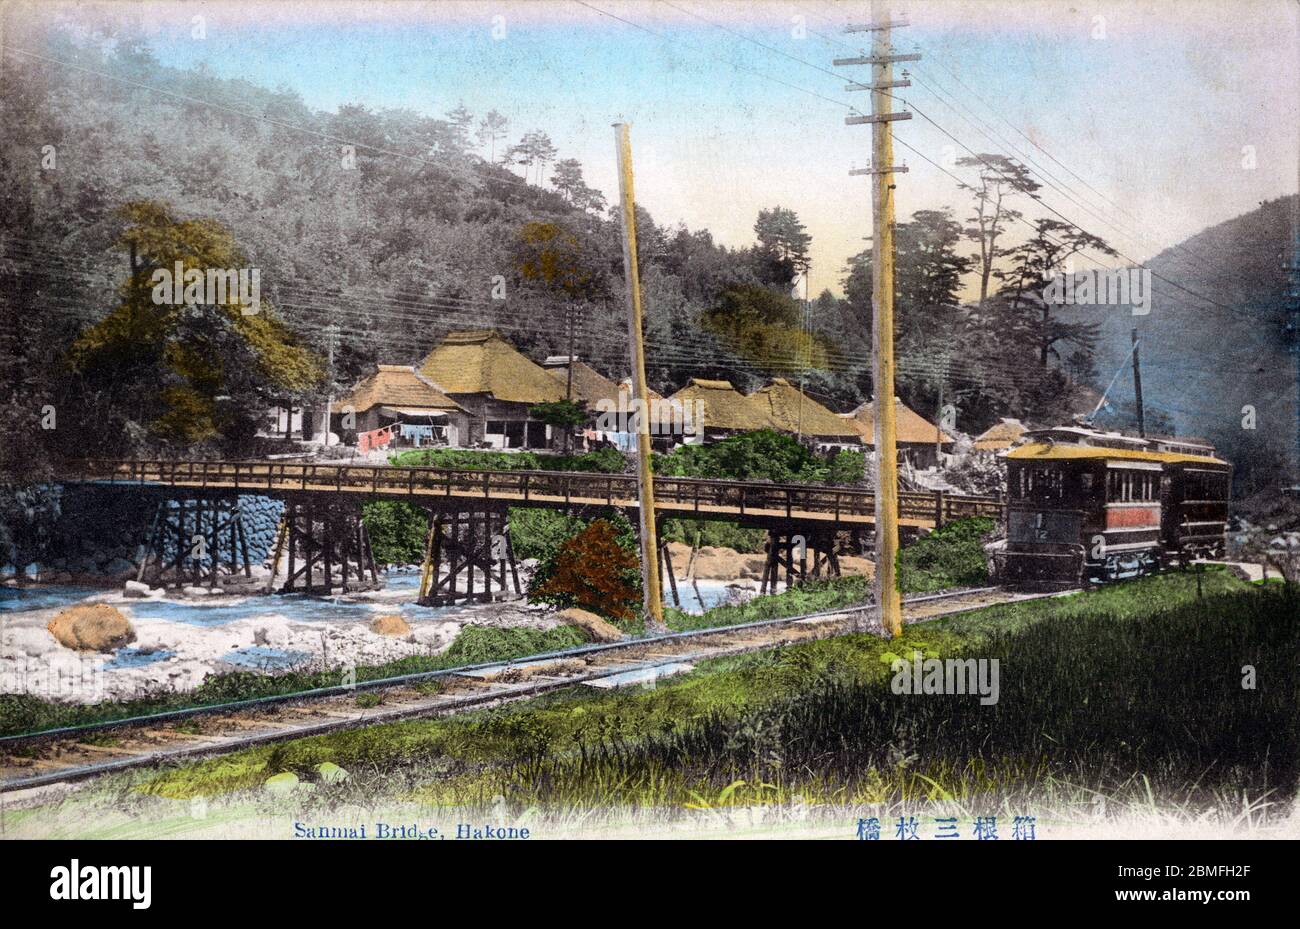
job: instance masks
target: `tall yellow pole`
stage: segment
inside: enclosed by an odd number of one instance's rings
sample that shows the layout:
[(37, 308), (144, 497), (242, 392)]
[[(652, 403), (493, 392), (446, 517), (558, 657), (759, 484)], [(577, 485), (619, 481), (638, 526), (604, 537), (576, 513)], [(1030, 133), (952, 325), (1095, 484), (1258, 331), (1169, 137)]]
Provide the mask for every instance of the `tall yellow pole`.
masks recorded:
[(642, 309), (637, 252), (632, 158), (629, 129), (626, 123), (614, 123), (620, 183), (620, 207), (623, 223), (623, 241), (632, 373), (633, 409), (637, 411), (637, 441), (640, 547), (646, 625), (653, 630), (664, 629), (661, 584), (658, 562), (658, 544), (654, 510), (653, 481), (650, 463), (650, 407), (646, 382), (642, 321)]
[[(896, 430), (894, 335), (894, 173), (882, 170), (893, 165), (892, 127), (889, 121), (880, 118), (891, 112), (890, 96), (882, 89), (872, 90), (873, 138), (873, 188), (873, 353), (875, 476), (875, 531), (876, 541), (875, 589), (878, 621), (882, 630), (894, 637), (901, 633), (901, 597), (897, 581), (898, 505)], [(886, 85), (893, 81), (890, 28), (880, 28), (889, 18), (880, 0), (873, 0), (874, 47), (873, 85)]]

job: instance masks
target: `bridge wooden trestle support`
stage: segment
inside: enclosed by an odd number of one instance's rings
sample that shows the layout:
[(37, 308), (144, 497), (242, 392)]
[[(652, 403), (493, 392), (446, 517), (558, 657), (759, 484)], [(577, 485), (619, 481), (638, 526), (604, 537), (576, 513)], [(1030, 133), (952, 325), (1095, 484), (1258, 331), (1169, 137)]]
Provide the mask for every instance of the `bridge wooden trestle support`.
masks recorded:
[[(807, 580), (840, 576), (840, 566), (836, 551), (836, 537), (834, 532), (798, 531), (783, 529), (770, 529), (765, 543), (766, 559), (760, 585), (760, 594), (776, 593), (782, 569), (784, 569), (787, 589)], [(809, 571), (809, 555), (813, 560)]]
[(672, 562), (668, 541), (664, 533), (661, 519), (657, 527), (656, 537), (658, 541), (659, 555), (659, 568), (662, 591), (665, 575), (674, 607), (680, 609), (681, 605), (676, 576)]
[(252, 565), (247, 537), (236, 497), (221, 494), (208, 496), (188, 494), (183, 499), (162, 499), (158, 504), (139, 562), (135, 580), (176, 585), (184, 584), (218, 586), (222, 572), (228, 579), (242, 574), (246, 579), (252, 576)]
[(278, 572), (282, 555), (285, 555), (285, 576), (278, 592), (330, 593), (338, 587), (343, 593), (379, 588), (381, 584), (359, 505), (353, 501), (329, 501), (311, 494), (303, 498), (290, 497), (286, 502), (282, 528), (272, 562), (273, 578)]
[(490, 509), (482, 511), (432, 511), (429, 517), (419, 599), (420, 605), (435, 606), (514, 599), (523, 596), (506, 512)]

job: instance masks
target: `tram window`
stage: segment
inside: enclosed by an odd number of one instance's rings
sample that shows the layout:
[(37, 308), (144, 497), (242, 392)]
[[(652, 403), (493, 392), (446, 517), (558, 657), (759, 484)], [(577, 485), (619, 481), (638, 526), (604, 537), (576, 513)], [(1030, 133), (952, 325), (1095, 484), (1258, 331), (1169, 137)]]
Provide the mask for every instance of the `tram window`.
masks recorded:
[(1154, 472), (1122, 470), (1116, 469), (1108, 472), (1108, 502), (1143, 502), (1156, 500), (1159, 484), (1159, 474)]
[(1058, 468), (1024, 467), (1020, 471), (1017, 490), (1021, 499), (1029, 499), (1042, 502), (1060, 501), (1063, 497), (1065, 477), (1063, 472)]
[(1191, 500), (1222, 500), (1227, 498), (1227, 475), (1190, 471), (1184, 474), (1184, 498)]

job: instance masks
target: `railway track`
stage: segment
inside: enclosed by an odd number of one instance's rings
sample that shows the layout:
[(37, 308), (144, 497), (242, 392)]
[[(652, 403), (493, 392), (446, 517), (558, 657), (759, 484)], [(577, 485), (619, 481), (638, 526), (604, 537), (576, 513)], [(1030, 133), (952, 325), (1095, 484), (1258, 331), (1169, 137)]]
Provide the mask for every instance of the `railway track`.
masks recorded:
[[(125, 770), (229, 753), (250, 747), (403, 720), (443, 716), (521, 700), (574, 685), (610, 687), (644, 684), (691, 669), (696, 662), (825, 638), (853, 631), (870, 607), (862, 606), (752, 623), (593, 645), (507, 661), (407, 675), (298, 693), (0, 738), (0, 794), (80, 781)], [(1059, 595), (1018, 593), (998, 588), (979, 588), (905, 599), (904, 622), (922, 622), (998, 604)], [(358, 694), (371, 694), (362, 707)]]

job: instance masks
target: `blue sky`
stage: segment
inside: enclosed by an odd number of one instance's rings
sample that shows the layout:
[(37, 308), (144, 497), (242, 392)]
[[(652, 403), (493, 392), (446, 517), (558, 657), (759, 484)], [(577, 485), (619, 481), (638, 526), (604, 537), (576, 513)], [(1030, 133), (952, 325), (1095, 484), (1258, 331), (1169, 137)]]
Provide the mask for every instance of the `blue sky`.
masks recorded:
[[(162, 62), (294, 89), (313, 107), (330, 111), (347, 102), (441, 114), (462, 102), (478, 115), (494, 108), (509, 117), (511, 142), (528, 129), (545, 129), (563, 156), (581, 159), (590, 183), (616, 198), (612, 121), (631, 121), (639, 201), (659, 222), (709, 228), (725, 245), (749, 245), (757, 210), (779, 204), (799, 212), (813, 238), (812, 290), (838, 286), (846, 257), (860, 249), (871, 224), (868, 181), (847, 176), (848, 168), (868, 164), (870, 128), (843, 125), (848, 105), (870, 106), (865, 94), (844, 92), (845, 79), (865, 78), (867, 69), (830, 66), (863, 40), (841, 33), (844, 23), (869, 18), (869, 4), (803, 0), (792, 2), (650, 2), (537, 0), (527, 3), (147, 3), (108, 8), (142, 26)], [(1030, 156), (1068, 192), (1043, 191), (1046, 202), (1139, 261), (1209, 225), (1253, 209), (1262, 200), (1296, 191), (1300, 151), (1300, 54), (1295, 1), (1263, 2), (1019, 3), (948, 1), (899, 5), (914, 25), (895, 34), (903, 51), (921, 50), (916, 85), (899, 94), (960, 141), (919, 116), (897, 125), (897, 136), (943, 165), (970, 149)], [(895, 159), (910, 165), (896, 190), (900, 220), (915, 210), (950, 206), (967, 216), (968, 200), (952, 179), (898, 144)], [(194, 16), (202, 16), (206, 37), (193, 38)], [(62, 10), (74, 22), (93, 4)], [(1027, 204), (1029, 216), (1050, 214)]]

